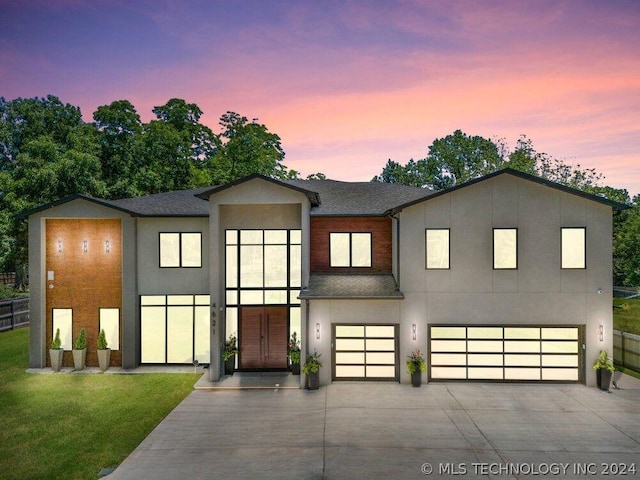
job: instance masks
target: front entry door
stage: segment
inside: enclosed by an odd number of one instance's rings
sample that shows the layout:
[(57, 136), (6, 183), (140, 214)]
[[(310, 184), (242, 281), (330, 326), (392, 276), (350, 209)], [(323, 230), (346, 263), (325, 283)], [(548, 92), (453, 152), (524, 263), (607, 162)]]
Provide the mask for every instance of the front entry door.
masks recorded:
[(288, 365), (287, 356), (288, 326), (288, 307), (242, 307), (240, 322), (240, 346), (239, 365), (240, 369), (285, 369)]

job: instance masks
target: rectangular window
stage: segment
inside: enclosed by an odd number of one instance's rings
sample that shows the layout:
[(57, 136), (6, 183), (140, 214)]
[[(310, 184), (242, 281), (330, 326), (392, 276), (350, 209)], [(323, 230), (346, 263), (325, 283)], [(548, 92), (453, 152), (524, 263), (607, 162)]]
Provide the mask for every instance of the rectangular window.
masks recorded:
[(112, 350), (119, 350), (119, 308), (100, 308), (99, 314), (100, 318), (100, 330), (104, 329), (108, 348)]
[(578, 228), (561, 228), (561, 269), (586, 269), (586, 230), (583, 226)]
[(163, 363), (190, 364), (197, 359), (200, 363), (209, 363), (210, 349), (210, 295), (192, 295), (144, 295), (140, 297), (141, 309), (141, 363)]
[(493, 228), (493, 269), (517, 269), (517, 229), (513, 228)]
[(372, 245), (371, 243), (372, 233), (330, 233), (330, 263), (331, 267), (372, 267)]
[(72, 350), (73, 341), (72, 338), (72, 309), (68, 309), (54, 308), (52, 312), (52, 341), (55, 337), (56, 332), (58, 328), (60, 332), (61, 345), (64, 350)]
[(450, 233), (449, 229), (426, 229), (425, 237), (426, 267), (428, 269), (450, 269)]
[(201, 233), (193, 232), (195, 233), (160, 233), (160, 268), (176, 268), (180, 267), (189, 268), (201, 268), (202, 264), (202, 252)]

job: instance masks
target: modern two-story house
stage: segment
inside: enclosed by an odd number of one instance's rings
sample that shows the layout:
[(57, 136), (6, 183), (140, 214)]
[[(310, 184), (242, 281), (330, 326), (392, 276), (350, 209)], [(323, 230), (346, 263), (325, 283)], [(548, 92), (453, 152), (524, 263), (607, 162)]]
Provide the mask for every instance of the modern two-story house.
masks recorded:
[[(235, 333), (240, 346), (235, 367), (240, 371), (287, 370), (287, 342), (294, 331), (302, 340), (302, 355), (315, 351), (322, 354), (321, 382), (365, 380), (409, 382), (403, 362), (417, 348), (426, 355), (428, 371), (423, 381), (578, 382), (595, 386), (595, 375), (590, 366), (601, 349), (612, 351), (612, 212), (625, 206), (510, 169), (438, 192), (393, 184), (308, 180), (278, 181), (255, 174), (226, 185), (112, 201), (76, 195), (28, 212), (31, 298), (30, 367), (47, 366), (46, 348), (58, 327), (67, 351), (82, 327), (92, 347), (100, 329), (105, 329), (112, 352), (112, 364), (131, 369), (146, 364), (209, 364), (208, 374), (213, 382), (222, 377), (221, 352), (225, 339)], [(95, 349), (90, 348), (87, 363), (97, 364)], [(65, 365), (72, 365), (71, 353), (65, 353)]]

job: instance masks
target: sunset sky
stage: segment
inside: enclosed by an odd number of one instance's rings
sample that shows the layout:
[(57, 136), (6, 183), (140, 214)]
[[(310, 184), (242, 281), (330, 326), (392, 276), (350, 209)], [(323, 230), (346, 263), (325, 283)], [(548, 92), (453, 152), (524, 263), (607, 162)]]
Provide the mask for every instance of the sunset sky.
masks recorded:
[(521, 134), (529, 136), (537, 150), (585, 168), (592, 167), (606, 176), (605, 184), (640, 194), (640, 0), (546, 1), (319, 1), (31, 0), (0, 0), (0, 95), (7, 99), (53, 94), (81, 109), (85, 120), (90, 122), (96, 107), (121, 99), (130, 99), (145, 122), (152, 118), (151, 108), (177, 96), (203, 109), (203, 122), (219, 133), (218, 117), (228, 110), (258, 120), (280, 136), (286, 155), (284, 163), (305, 175), (319, 171), (337, 180), (366, 181), (379, 172), (389, 158), (399, 162), (425, 157), (432, 141), (460, 129), (470, 135), (504, 138), (512, 148)]

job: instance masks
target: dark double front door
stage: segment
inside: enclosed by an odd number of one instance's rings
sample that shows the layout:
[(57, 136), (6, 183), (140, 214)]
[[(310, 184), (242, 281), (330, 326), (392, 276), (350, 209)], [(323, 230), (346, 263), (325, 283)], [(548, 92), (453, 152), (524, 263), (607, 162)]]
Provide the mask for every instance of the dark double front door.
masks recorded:
[(288, 331), (288, 307), (242, 307), (240, 318), (240, 344), (239, 365), (240, 369), (285, 369), (288, 365), (287, 353)]

